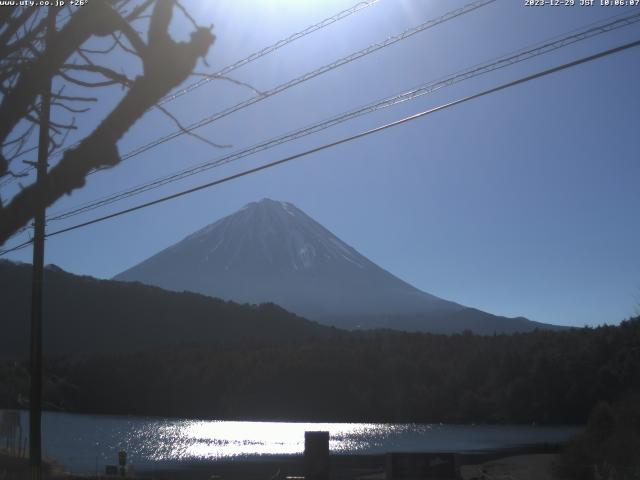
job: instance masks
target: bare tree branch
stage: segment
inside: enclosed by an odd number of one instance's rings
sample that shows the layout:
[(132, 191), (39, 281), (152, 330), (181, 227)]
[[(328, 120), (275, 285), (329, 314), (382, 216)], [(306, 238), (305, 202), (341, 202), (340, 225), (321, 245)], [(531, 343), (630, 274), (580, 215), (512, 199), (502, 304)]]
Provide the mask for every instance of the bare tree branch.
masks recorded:
[[(84, 138), (77, 147), (66, 150), (61, 159), (50, 171), (45, 181), (30, 185), (14, 196), (9, 204), (0, 209), (0, 244), (4, 243), (15, 231), (28, 223), (44, 197), (47, 206), (85, 184), (87, 174), (92, 170), (117, 165), (120, 161), (116, 143), (143, 114), (171, 90), (183, 82), (193, 70), (198, 59), (206, 55), (215, 38), (208, 28), (198, 28), (192, 34), (189, 42), (175, 42), (168, 33), (174, 2), (170, 0), (158, 0), (155, 5), (149, 26), (148, 45), (141, 56), (143, 63), (143, 74), (135, 79), (124, 97), (91, 134)], [(52, 62), (57, 68), (65, 61), (56, 56), (46, 67), (40, 66), (41, 71), (52, 72)], [(0, 134), (12, 123), (4, 119), (0, 124)], [(73, 17), (65, 28), (76, 25), (72, 28), (81, 29)], [(91, 31), (85, 26), (82, 33)], [(0, 113), (6, 108), (3, 101)], [(119, 15), (109, 8), (110, 14)], [(100, 5), (97, 1), (87, 5)], [(117, 20), (109, 23), (121, 23)], [(80, 9), (76, 16), (84, 10)]]
[(15, 173), (11, 171), (8, 171), (7, 174), (8, 175), (16, 179), (21, 178), (28, 176), (28, 173), (23, 172), (21, 173)]
[(109, 34), (116, 29), (122, 18), (114, 11), (106, 0), (95, 0), (88, 3), (74, 14), (62, 30), (52, 35), (52, 39), (45, 52), (24, 69), (14, 87), (4, 96), (0, 105), (0, 142), (5, 140), (14, 127), (23, 117), (29, 105), (33, 103), (45, 83), (73, 52), (78, 48), (91, 36)]
[(133, 46), (134, 50), (130, 49), (124, 45), (118, 36), (114, 36), (114, 38), (121, 48), (126, 51), (130, 53), (139, 55), (143, 56), (145, 52), (147, 47), (144, 42), (139, 35), (131, 25), (131, 24), (123, 20), (120, 22), (119, 29), (121, 33), (125, 36), (132, 46)]
[(61, 102), (55, 102), (55, 101), (51, 103), (52, 108), (53, 107), (59, 107), (71, 113), (84, 113), (90, 110), (90, 108), (89, 107), (85, 108), (74, 108), (67, 105)]
[[(0, 49), (0, 57), (5, 57), (25, 47), (29, 44), (38, 40), (38, 35), (43, 31), (46, 24), (46, 19), (43, 18), (36, 27), (32, 27), (21, 37), (17, 39), (12, 44), (4, 44)], [(34, 16), (34, 22), (37, 17)], [(2, 44), (1, 40), (0, 44)]]
[(97, 102), (98, 98), (94, 97), (68, 96), (59, 94), (52, 94), (52, 98), (66, 101), (87, 102)]
[(183, 126), (179, 120), (164, 107), (160, 105), (154, 106), (158, 109), (172, 120), (182, 132), (207, 144), (213, 147), (218, 148), (231, 148), (233, 145), (224, 145), (215, 143), (199, 135)]
[(95, 65), (86, 65), (64, 64), (60, 69), (67, 70), (71, 70), (82, 71), (100, 74), (116, 83), (119, 83), (128, 87), (132, 82), (126, 75), (118, 73), (113, 70), (103, 66)]
[(73, 128), (70, 128), (66, 130), (62, 139), (60, 142), (56, 142), (53, 137), (50, 137), (50, 144), (49, 155), (51, 154), (59, 148), (65, 145), (66, 141), (71, 130), (74, 130), (78, 128), (75, 125), (76, 120), (75, 117), (72, 120), (72, 124)]
[(57, 74), (69, 82), (74, 84), (80, 86), (88, 88), (96, 88), (114, 85), (121, 83), (115, 80), (109, 80), (98, 82), (90, 82), (77, 79), (60, 70)]
[(93, 54), (107, 54), (112, 52), (118, 44), (115, 40), (110, 46), (105, 49), (100, 50), (98, 49), (91, 49), (84, 47), (77, 49), (78, 53)]
[(156, 0), (147, 0), (137, 7), (129, 14), (125, 17), (126, 22), (131, 22), (141, 17), (139, 16)]
[(253, 92), (261, 96), (265, 93), (261, 91), (254, 87), (250, 84), (233, 78), (225, 75), (209, 74), (195, 72), (191, 74), (194, 76), (199, 76), (208, 78), (213, 79), (221, 80), (230, 82), (235, 84), (249, 89)]
[(28, 19), (33, 13), (37, 11), (36, 9), (24, 8), (20, 14), (15, 18), (11, 21), (7, 21), (7, 28), (0, 35), (0, 52), (2, 52), (7, 45), (10, 40), (19, 29), (21, 27), (25, 24)]
[(180, 9), (183, 14), (191, 23), (194, 28), (200, 28), (200, 27), (195, 20), (181, 4), (180, 2), (176, 0), (176, 7)]

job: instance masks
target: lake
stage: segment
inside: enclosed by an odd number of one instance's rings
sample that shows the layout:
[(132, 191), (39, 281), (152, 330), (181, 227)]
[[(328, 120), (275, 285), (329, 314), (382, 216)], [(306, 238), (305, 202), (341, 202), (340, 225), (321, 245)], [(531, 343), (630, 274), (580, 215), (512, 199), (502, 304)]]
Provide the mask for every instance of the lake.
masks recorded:
[[(581, 428), (576, 426), (474, 425), (346, 423), (255, 422), (235, 421), (208, 421), (126, 416), (88, 415), (47, 412), (43, 414), (43, 450), (46, 457), (54, 459), (74, 473), (93, 473), (104, 470), (104, 464), (117, 464), (117, 452), (125, 449), (128, 453), (129, 462), (139, 471), (160, 465), (164, 467), (178, 466), (209, 460), (229, 460), (261, 455), (301, 454), (304, 449), (304, 431), (321, 430), (330, 431), (330, 451), (337, 454), (378, 454), (395, 451), (440, 451), (477, 452), (532, 444), (563, 443)], [(28, 432), (28, 412), (21, 412), (22, 431)]]

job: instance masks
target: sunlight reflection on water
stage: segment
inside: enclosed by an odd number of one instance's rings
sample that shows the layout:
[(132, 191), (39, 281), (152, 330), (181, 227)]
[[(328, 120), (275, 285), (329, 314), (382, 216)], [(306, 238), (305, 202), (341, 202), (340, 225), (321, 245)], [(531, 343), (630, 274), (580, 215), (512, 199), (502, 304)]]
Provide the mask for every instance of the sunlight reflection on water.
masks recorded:
[[(242, 458), (260, 455), (302, 454), (304, 447), (304, 431), (330, 431), (330, 451), (335, 454), (380, 454), (393, 451), (451, 451), (464, 452), (497, 449), (526, 444), (564, 442), (580, 428), (571, 426), (535, 427), (524, 425), (481, 425), (330, 423), (212, 421), (97, 415), (86, 415), (46, 412), (43, 416), (43, 448), (46, 455), (54, 459), (75, 473), (102, 473), (105, 465), (116, 463), (118, 450), (126, 450), (131, 464), (141, 470), (158, 467), (158, 463), (169, 468), (209, 460)], [(27, 413), (22, 411), (21, 420), (24, 431), (28, 431)]]
[(194, 458), (203, 459), (213, 459), (248, 455), (299, 454), (304, 451), (304, 432), (312, 430), (330, 431), (330, 450), (335, 453), (359, 453), (372, 447), (372, 440), (377, 439), (374, 443), (379, 444), (391, 433), (399, 433), (405, 426), (374, 424), (304, 423), (217, 421), (187, 421), (147, 426), (137, 433), (145, 443), (153, 443), (157, 445), (150, 457), (154, 460), (177, 460)]

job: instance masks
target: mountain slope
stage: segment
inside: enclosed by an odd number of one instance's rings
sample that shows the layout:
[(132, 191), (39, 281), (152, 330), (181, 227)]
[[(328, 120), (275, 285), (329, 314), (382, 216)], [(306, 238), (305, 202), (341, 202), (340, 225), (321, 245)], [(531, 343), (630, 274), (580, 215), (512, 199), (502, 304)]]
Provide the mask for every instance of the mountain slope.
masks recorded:
[[(126, 283), (70, 274), (55, 267), (46, 267), (45, 272), (44, 305), (44, 350), (46, 354), (112, 352), (131, 351), (153, 346), (195, 343), (213, 344), (238, 342), (244, 339), (298, 341), (313, 337), (322, 337), (334, 334), (335, 330), (303, 319), (271, 304), (257, 306), (241, 305), (192, 293), (171, 292), (137, 283)], [(29, 344), (31, 265), (0, 261), (0, 356), (13, 358), (27, 355)]]
[(235, 213), (223, 218), (116, 276), (116, 280), (137, 281), (176, 291), (186, 290), (231, 300), (250, 303), (273, 302), (304, 317), (323, 323), (349, 328), (381, 328), (448, 333), (470, 329), (478, 333), (526, 331), (545, 326), (522, 318), (512, 319), (495, 316), (448, 301), (419, 290), (370, 261), (292, 204), (264, 199), (249, 204)]

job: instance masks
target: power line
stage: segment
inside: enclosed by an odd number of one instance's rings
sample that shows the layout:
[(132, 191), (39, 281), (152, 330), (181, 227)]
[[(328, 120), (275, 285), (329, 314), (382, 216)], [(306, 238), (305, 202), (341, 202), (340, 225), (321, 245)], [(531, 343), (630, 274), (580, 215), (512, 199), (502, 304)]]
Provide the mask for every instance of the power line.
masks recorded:
[(120, 200), (125, 199), (208, 170), (300, 138), (313, 134), (349, 120), (431, 93), (441, 88), (502, 68), (518, 63), (572, 44), (640, 21), (640, 12), (608, 23), (590, 24), (591, 28), (587, 28), (563, 37), (554, 37), (555, 40), (545, 43), (539, 42), (534, 46), (525, 48), (493, 61), (476, 65), (443, 78), (347, 112), (257, 144), (224, 156), (139, 185), (123, 191), (81, 204), (50, 216), (48, 221), (58, 221), (105, 206)]
[[(494, 2), (497, 0), (477, 0), (471, 3), (414, 27), (408, 29), (398, 34), (388, 37), (381, 42), (372, 44), (360, 50), (279, 85), (269, 90), (222, 110), (180, 129), (131, 150), (120, 157), (122, 162), (201, 127), (205, 126), (289, 89), (356, 60), (406, 39), (414, 35)], [(93, 170), (87, 175), (91, 175), (101, 170)]]
[[(506, 89), (586, 63), (639, 46), (640, 40), (632, 42), (544, 70), (456, 100), (426, 110), (336, 141), (256, 167), (198, 186), (104, 216), (49, 233), (47, 237), (58, 235), (123, 215), (221, 184), (264, 170), (346, 143), (404, 124), (423, 117), (502, 90)], [(32, 243), (27, 242), (10, 250), (1, 251), (0, 256)]]
[(359, 3), (330, 17), (326, 18), (319, 22), (276, 42), (273, 44), (251, 54), (246, 57), (231, 64), (212, 74), (210, 77), (202, 79), (172, 94), (166, 96), (157, 103), (160, 105), (172, 101), (212, 81), (217, 77), (225, 75), (236, 69), (241, 67), (279, 49), (288, 44), (338, 21), (371, 6), (380, 0), (367, 0)]
[[(367, 47), (303, 75), (275, 87), (270, 90), (227, 108), (192, 124), (182, 129), (173, 132), (134, 149), (121, 156), (121, 162), (129, 159), (155, 147), (196, 129), (214, 122), (231, 114), (318, 76), (361, 58), (369, 54), (392, 45), (423, 31), (487, 5), (496, 0), (478, 0), (452, 11), (448, 12), (441, 16), (423, 23), (415, 27), (410, 28), (398, 34), (388, 37), (384, 41), (372, 44)], [(93, 170), (88, 175), (94, 174), (100, 170)]]
[[(494, 2), (496, 0), (477, 0), (458, 9), (448, 12), (441, 16), (423, 23), (417, 26), (407, 29), (399, 34), (393, 35), (378, 43), (374, 43), (360, 50), (279, 85), (271, 89), (204, 118), (176, 131), (140, 146), (121, 156), (121, 161), (124, 161), (201, 127), (208, 125), (218, 120), (314, 78), (359, 59), (370, 54), (406, 39), (416, 34), (463, 15)], [(99, 171), (95, 170), (89, 174)]]
[[(156, 105), (162, 105), (172, 101), (214, 80), (250, 63), (314, 32), (320, 30), (367, 8), (379, 2), (381, 0), (366, 0), (358, 3), (349, 8), (339, 12), (274, 43), (255, 52), (231, 64), (226, 66), (209, 76), (161, 99)], [(4, 182), (0, 182), (0, 188), (14, 181), (15, 177), (7, 177)], [(34, 167), (30, 166), (22, 170), (18, 175), (28, 174)], [(20, 152), (19, 157), (37, 149), (37, 146)], [(78, 145), (77, 143), (58, 153), (59, 154)], [(72, 15), (70, 14), (60, 20), (63, 21)]]
[(33, 240), (31, 239), (27, 241), (26, 241), (11, 248), (3, 250), (0, 251), (0, 256), (3, 256), (9, 253), (20, 250), (32, 244)]

